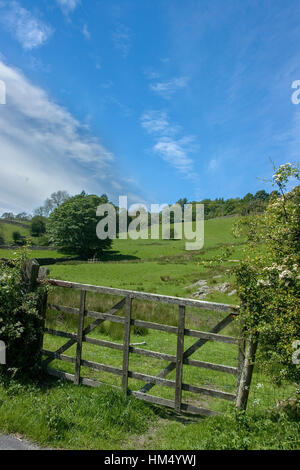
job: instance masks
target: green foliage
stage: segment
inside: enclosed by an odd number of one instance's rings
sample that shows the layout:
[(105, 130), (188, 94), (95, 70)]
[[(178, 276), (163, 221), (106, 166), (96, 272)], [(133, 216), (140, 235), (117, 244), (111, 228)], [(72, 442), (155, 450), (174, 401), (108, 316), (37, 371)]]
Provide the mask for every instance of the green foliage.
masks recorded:
[(13, 236), (13, 240), (16, 245), (20, 245), (24, 244), (25, 240), (22, 239), (22, 236), (20, 232), (18, 231), (14, 231), (12, 235)]
[(27, 259), (26, 249), (20, 249), (13, 260), (9, 264), (0, 262), (0, 339), (6, 344), (6, 365), (0, 366), (0, 371), (13, 373), (22, 372), (30, 373), (34, 371), (38, 365), (40, 352), (40, 337), (42, 329), (42, 321), (38, 309), (40, 299), (41, 289), (35, 292), (27, 292), (23, 271), (25, 263)]
[(84, 258), (100, 255), (106, 249), (110, 248), (112, 241), (109, 239), (103, 240), (99, 240), (96, 233), (96, 226), (100, 219), (96, 214), (96, 210), (99, 205), (107, 202), (107, 196), (86, 195), (84, 192), (76, 196), (70, 198), (63, 203), (52, 212), (49, 219), (49, 232), (50, 238), (54, 245), (61, 248), (65, 253), (76, 254)]
[[(217, 217), (233, 215), (235, 214), (242, 215), (255, 214), (259, 214), (264, 212), (271, 197), (265, 190), (258, 190), (255, 195), (250, 193), (246, 194), (243, 198), (232, 198), (225, 200), (222, 198), (218, 198), (214, 200), (209, 199), (205, 199), (198, 202), (204, 204), (205, 219), (209, 219)], [(193, 220), (195, 220), (195, 207), (193, 210)]]
[(46, 233), (46, 223), (47, 219), (46, 218), (42, 216), (36, 215), (37, 216), (33, 217), (30, 225), (30, 234), (34, 237), (40, 237), (41, 235)]
[(49, 235), (45, 234), (43, 234), (35, 240), (35, 244), (39, 246), (49, 246), (50, 244), (50, 242)]
[(263, 216), (249, 218), (243, 221), (239, 226), (248, 237), (247, 251), (242, 262), (235, 270), (237, 278), (238, 292), (241, 300), (242, 310), (246, 323), (251, 330), (260, 335), (260, 351), (259, 359), (269, 370), (277, 381), (286, 378), (300, 383), (300, 366), (292, 362), (293, 342), (300, 339), (300, 266), (300, 185), (288, 192), (284, 193), (290, 177), (300, 178), (298, 168), (288, 164), (280, 167), (273, 175), (273, 182), (280, 188), (281, 196), (272, 197)]
[(5, 243), (4, 235), (3, 230), (1, 225), (0, 227), (0, 245)]

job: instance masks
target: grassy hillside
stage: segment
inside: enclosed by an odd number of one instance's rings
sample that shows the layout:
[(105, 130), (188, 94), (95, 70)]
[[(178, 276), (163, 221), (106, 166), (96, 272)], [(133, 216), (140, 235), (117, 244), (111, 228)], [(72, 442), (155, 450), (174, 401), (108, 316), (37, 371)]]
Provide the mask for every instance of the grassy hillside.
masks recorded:
[[(209, 284), (213, 285), (216, 281), (213, 276), (218, 276), (218, 282), (231, 281), (230, 275), (226, 271), (234, 262), (229, 260), (221, 266), (216, 266), (216, 262), (209, 268), (202, 265), (202, 261), (208, 261), (221, 255), (225, 247), (229, 247), (233, 250), (230, 259), (235, 260), (240, 258), (243, 247), (243, 240), (234, 238), (231, 232), (235, 217), (207, 220), (205, 224), (205, 241), (204, 248), (199, 251), (188, 251), (184, 250), (185, 240), (114, 240), (112, 251), (101, 263), (89, 264), (85, 262), (72, 262), (50, 266), (51, 278), (67, 280), (92, 284), (158, 293), (183, 297), (190, 295), (194, 289), (187, 289), (187, 287), (200, 279), (207, 279)], [(233, 303), (237, 301), (236, 297), (216, 292), (209, 296), (209, 300)]]
[(29, 224), (27, 229), (18, 225), (7, 223), (0, 220), (0, 232), (4, 237), (5, 243), (9, 244), (14, 242), (13, 241), (13, 232), (17, 231), (23, 236), (29, 236)]

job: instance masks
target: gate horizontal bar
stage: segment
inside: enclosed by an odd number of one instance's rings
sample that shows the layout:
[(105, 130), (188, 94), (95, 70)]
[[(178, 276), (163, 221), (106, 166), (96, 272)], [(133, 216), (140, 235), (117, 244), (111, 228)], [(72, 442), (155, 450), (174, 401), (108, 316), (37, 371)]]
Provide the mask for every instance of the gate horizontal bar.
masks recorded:
[(136, 299), (145, 300), (170, 304), (181, 305), (193, 307), (208, 310), (212, 310), (231, 313), (237, 315), (239, 310), (239, 306), (205, 301), (183, 298), (150, 293), (108, 287), (102, 286), (98, 286), (80, 283), (51, 279), (50, 279), (48, 280), (40, 280), (40, 284), (46, 284), (54, 286), (101, 293), (122, 296), (129, 296)]
[(184, 359), (183, 362), (186, 365), (194, 366), (198, 367), (217, 371), (222, 372), (231, 373), (229, 374), (237, 375), (238, 373), (238, 368), (225, 365), (218, 364), (201, 361), (197, 360), (189, 359)]
[(239, 344), (239, 339), (233, 337), (221, 335), (213, 333), (189, 329), (185, 329), (184, 333), (186, 336), (190, 336), (202, 339), (204, 339), (212, 341), (222, 342), (232, 344)]
[(233, 394), (219, 390), (211, 389), (203, 387), (196, 386), (183, 383), (182, 386), (182, 390), (183, 390), (199, 394), (202, 394), (210, 396), (217, 398), (233, 401), (235, 400), (236, 396), (237, 395)]
[[(129, 390), (128, 393), (133, 396), (141, 400), (152, 403), (165, 406), (174, 409), (175, 405), (174, 401), (167, 399), (158, 397), (140, 392), (136, 391)], [(197, 414), (205, 416), (212, 416), (221, 415), (218, 412), (211, 410), (182, 403), (181, 405), (181, 409), (188, 412)]]

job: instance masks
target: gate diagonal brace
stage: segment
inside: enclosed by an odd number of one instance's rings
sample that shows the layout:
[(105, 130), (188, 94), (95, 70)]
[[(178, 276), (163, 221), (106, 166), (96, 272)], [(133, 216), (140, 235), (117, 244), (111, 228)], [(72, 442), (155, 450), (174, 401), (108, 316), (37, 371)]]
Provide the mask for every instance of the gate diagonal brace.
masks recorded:
[[(199, 339), (183, 353), (183, 361), (189, 357), (200, 348), (210, 340), (203, 339)], [(218, 333), (231, 323), (234, 319), (234, 315), (230, 314), (209, 331), (211, 333)], [(157, 376), (159, 378), (164, 378), (176, 368), (176, 362), (172, 362), (161, 371)], [(144, 393), (148, 393), (156, 384), (146, 383), (138, 392)]]
[[(86, 328), (84, 329), (83, 333), (83, 337), (90, 333), (94, 329), (105, 321), (107, 321), (103, 319), (98, 319), (93, 322)], [(69, 340), (56, 351), (55, 350), (55, 354), (61, 354), (71, 347), (72, 346), (77, 343), (77, 338), (75, 339), (71, 339)], [(125, 305), (125, 298), (124, 298), (116, 304), (107, 312), (105, 313), (112, 315), (113, 315)], [(42, 363), (43, 366), (48, 366), (48, 364), (54, 360), (54, 358), (46, 358)]]

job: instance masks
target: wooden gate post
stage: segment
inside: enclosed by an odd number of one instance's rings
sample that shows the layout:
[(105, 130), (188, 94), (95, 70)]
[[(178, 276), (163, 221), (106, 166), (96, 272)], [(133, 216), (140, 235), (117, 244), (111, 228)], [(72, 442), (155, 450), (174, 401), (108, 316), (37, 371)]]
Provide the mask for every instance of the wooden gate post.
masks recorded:
[(246, 345), (245, 334), (245, 326), (243, 323), (240, 328), (239, 333), (238, 354), (238, 363), (237, 384), (237, 394), (239, 389), (241, 377), (242, 375), (245, 358), (245, 349)]
[(246, 349), (245, 357), (239, 381), (236, 402), (236, 407), (241, 409), (246, 410), (250, 389), (251, 382), (255, 363), (255, 359), (258, 343), (258, 335), (256, 334), (250, 333)]
[(30, 292), (35, 290), (37, 286), (37, 281), (40, 267), (38, 262), (34, 259), (27, 261), (25, 264), (24, 274), (25, 278), (27, 292)]
[[(38, 286), (38, 282), (40, 267), (39, 263), (34, 259), (26, 261), (24, 268), (24, 275), (26, 286), (27, 292), (34, 292)], [(47, 305), (47, 292), (45, 291), (39, 295), (37, 308), (38, 308), (40, 320), (40, 330), (38, 340), (39, 356), (40, 356), (39, 360), (41, 361), (44, 335), (45, 321)]]
[(122, 383), (122, 387), (126, 396), (128, 395), (128, 381), (129, 359), (130, 336), (131, 320), (132, 298), (128, 296), (126, 299), (125, 314), (124, 333), (124, 337), (123, 348), (124, 346), (123, 355), (123, 366)]
[(176, 373), (175, 396), (175, 409), (178, 413), (181, 411), (182, 391), (182, 372), (183, 364), (184, 342), (185, 316), (185, 306), (179, 305), (178, 322), (177, 345), (176, 368)]
[(80, 383), (80, 377), (81, 363), (82, 353), (83, 331), (84, 327), (85, 307), (86, 295), (86, 291), (82, 290), (80, 293), (80, 306), (78, 320), (77, 343), (76, 353), (75, 366), (75, 373), (74, 384), (79, 385)]

